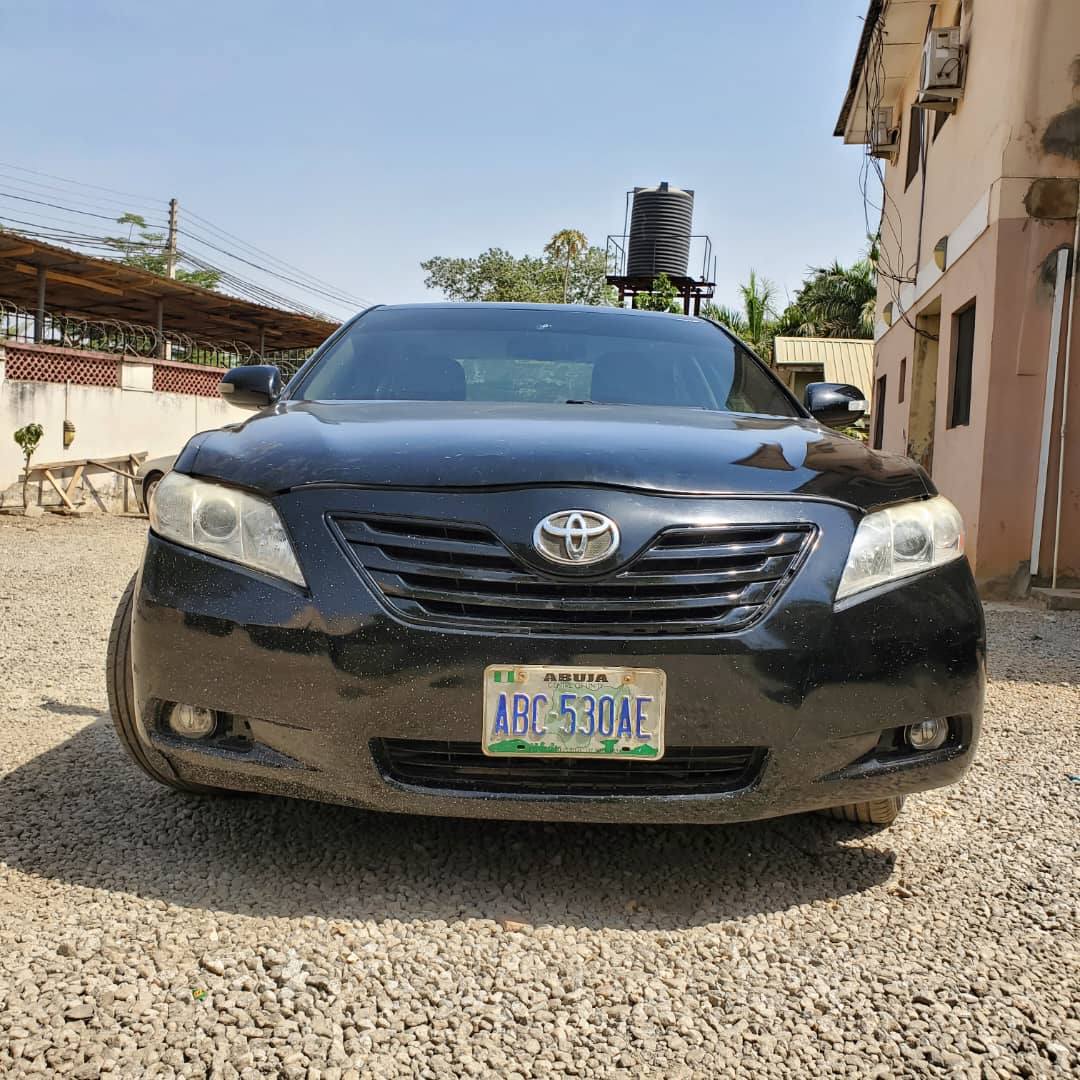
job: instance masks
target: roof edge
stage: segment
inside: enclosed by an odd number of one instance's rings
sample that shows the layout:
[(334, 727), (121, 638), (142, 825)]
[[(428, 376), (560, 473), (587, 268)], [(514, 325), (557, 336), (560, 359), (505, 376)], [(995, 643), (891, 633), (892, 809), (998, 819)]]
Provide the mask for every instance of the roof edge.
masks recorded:
[(873, 31), (882, 15), (887, 0), (870, 0), (852, 70), (848, 86), (837, 122), (833, 133), (834, 137), (844, 137), (851, 109), (862, 78), (864, 65)]

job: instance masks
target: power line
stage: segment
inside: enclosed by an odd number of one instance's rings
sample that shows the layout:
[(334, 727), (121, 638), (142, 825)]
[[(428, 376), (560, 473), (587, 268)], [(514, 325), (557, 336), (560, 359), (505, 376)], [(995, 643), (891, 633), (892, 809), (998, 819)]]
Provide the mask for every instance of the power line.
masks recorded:
[[(114, 199), (108, 196), (92, 195), (51, 184), (46, 184), (39, 181), (16, 174), (0, 168), (0, 178), (6, 187), (12, 188), (22, 194), (60, 200), (77, 206), (107, 212), (117, 216), (121, 211), (117, 207), (122, 207), (125, 212), (133, 208), (133, 201), (125, 199)], [(157, 214), (163, 210), (163, 203), (152, 204)], [(141, 204), (134, 204), (139, 209), (145, 209)]]
[(283, 307), (328, 321), (334, 321), (331, 316), (307, 305), (264, 288), (239, 277), (224, 269), (188, 252), (180, 251), (179, 255), (182, 260), (198, 269), (217, 274), (224, 283), (241, 292), (248, 298), (270, 306)]
[[(156, 213), (161, 213), (164, 204), (148, 197), (104, 186), (78, 181), (11, 163), (0, 162), (0, 198), (59, 211), (66, 214), (118, 223), (121, 215), (106, 204), (115, 203), (129, 213), (145, 205), (154, 207)], [(178, 230), (193, 243), (330, 302), (350, 312), (373, 303), (370, 299), (353, 295), (238, 237), (198, 214), (189, 213), (214, 239), (184, 230)], [(35, 220), (0, 215), (0, 220), (16, 225), (24, 235), (114, 255), (118, 248), (140, 247), (147, 251), (156, 250), (155, 244), (89, 234), (74, 227), (62, 228), (37, 219), (68, 225), (62, 217), (31, 211)], [(189, 250), (184, 256), (199, 268), (211, 270), (232, 287), (266, 301), (329, 318), (315, 308), (260, 286), (194, 255)], [(157, 221), (147, 221), (146, 228), (165, 229)], [(42, 177), (68, 187), (41, 181), (36, 177)], [(245, 257), (252, 253), (261, 261)]]
[(199, 222), (210, 232), (235, 244), (242, 249), (252, 252), (309, 281), (331, 290), (362, 306), (369, 306), (375, 301), (363, 296), (352, 296), (328, 282), (315, 276), (288, 262), (256, 246), (245, 241), (203, 217), (185, 208), (185, 215)]
[(116, 219), (106, 215), (89, 211), (76, 209), (59, 204), (23, 196), (0, 190), (0, 195), (8, 198), (61, 210), (68, 212), (111, 221), (116, 223)]
[[(123, 262), (126, 253), (130, 253), (134, 247), (155, 255), (160, 253), (159, 245), (138, 241), (121, 241), (42, 225), (38, 222), (0, 215), (0, 221), (20, 226), (15, 232), (19, 235), (78, 248), (101, 257)], [(198, 269), (215, 273), (228, 288), (241, 296), (267, 306), (278, 307), (317, 317), (327, 321), (334, 321), (333, 317), (310, 306), (247, 281), (221, 268), (182, 251), (181, 258)]]
[(44, 177), (77, 187), (86, 188), (134, 199), (151, 204), (159, 202), (151, 197), (122, 191), (104, 186), (87, 183), (83, 181), (78, 181), (37, 170), (31, 169), (12, 163), (0, 162), (0, 167), (15, 170), (19, 172)]
[(253, 262), (225, 249), (219, 247), (199, 236), (181, 228), (179, 233), (217, 252), (276, 278), (298, 286), (309, 292), (314, 293), (347, 305), (363, 302), (339, 293), (326, 290), (309, 285), (302, 281), (279, 273), (267, 267)]

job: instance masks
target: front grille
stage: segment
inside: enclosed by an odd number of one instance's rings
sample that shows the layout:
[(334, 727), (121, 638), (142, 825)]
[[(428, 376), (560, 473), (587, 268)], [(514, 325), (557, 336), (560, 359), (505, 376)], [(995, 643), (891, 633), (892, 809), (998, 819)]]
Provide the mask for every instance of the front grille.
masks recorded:
[(600, 577), (586, 579), (550, 578), (521, 563), (485, 526), (375, 516), (334, 518), (345, 545), (391, 609), (404, 617), (448, 627), (503, 630), (520, 633), (573, 634), (670, 634), (725, 633), (744, 628), (766, 610), (794, 575), (812, 534), (812, 527), (802, 524), (671, 529), (660, 534), (631, 564)]
[(485, 756), (479, 743), (429, 740), (378, 739), (371, 744), (375, 760), (384, 777), (403, 785), (439, 791), (542, 796), (575, 795), (585, 797), (622, 796), (702, 795), (738, 791), (752, 784), (760, 773), (765, 755), (763, 748), (686, 746), (668, 748), (660, 761), (580, 758), (497, 758)]

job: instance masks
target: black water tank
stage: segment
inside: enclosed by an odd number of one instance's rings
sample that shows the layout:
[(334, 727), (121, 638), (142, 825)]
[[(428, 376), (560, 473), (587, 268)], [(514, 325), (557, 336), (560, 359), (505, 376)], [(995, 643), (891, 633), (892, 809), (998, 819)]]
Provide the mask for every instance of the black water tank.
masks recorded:
[(626, 270), (627, 276), (653, 278), (661, 272), (675, 278), (687, 277), (692, 226), (693, 192), (672, 187), (665, 181), (656, 187), (634, 188)]

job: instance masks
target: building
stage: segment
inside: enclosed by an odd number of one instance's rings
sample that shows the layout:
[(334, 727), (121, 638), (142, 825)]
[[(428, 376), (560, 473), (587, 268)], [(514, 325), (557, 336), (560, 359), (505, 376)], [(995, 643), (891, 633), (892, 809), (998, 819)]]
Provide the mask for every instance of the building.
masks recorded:
[(774, 361), (777, 372), (788, 387), (802, 401), (808, 383), (820, 381), (847, 383), (863, 390), (866, 400), (870, 402), (873, 385), (873, 342), (857, 339), (798, 337), (775, 337), (774, 342)]
[(909, 455), (924, 465), (941, 491), (958, 505), (967, 523), (969, 552), (979, 585), (989, 593), (1025, 582), (1028, 565), (1040, 580), (1056, 574), (1065, 585), (1080, 580), (1080, 310), (1073, 273), (1080, 222), (1080, 4), (1076, 0), (871, 0), (835, 135), (870, 152), (869, 165), (884, 167), (871, 427), (872, 442), (885, 450)]

